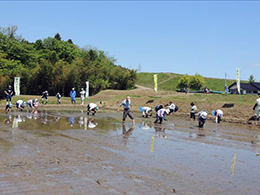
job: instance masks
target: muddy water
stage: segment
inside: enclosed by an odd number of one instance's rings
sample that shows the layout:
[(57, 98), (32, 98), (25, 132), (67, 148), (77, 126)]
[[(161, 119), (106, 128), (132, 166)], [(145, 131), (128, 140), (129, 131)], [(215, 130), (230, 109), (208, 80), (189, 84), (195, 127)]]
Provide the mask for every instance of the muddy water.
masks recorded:
[(10, 116), (0, 112), (0, 194), (169, 194), (173, 193), (184, 194), (260, 194), (260, 157), (255, 154), (260, 151), (260, 129), (245, 126), (225, 124), (217, 124), (207, 121), (204, 129), (199, 129), (196, 122), (178, 118), (170, 117), (161, 125), (153, 125), (153, 119), (137, 118), (135, 126), (128, 122), (123, 126), (121, 122), (121, 113), (110, 112), (106, 113), (99, 113), (95, 116), (88, 116), (82, 111), (42, 111), (35, 115), (24, 112), (13, 112)]

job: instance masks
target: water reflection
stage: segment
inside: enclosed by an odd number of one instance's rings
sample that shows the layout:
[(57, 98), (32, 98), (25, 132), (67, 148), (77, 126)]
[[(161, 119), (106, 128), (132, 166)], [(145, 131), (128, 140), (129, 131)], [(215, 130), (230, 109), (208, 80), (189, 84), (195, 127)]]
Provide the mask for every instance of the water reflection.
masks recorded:
[(160, 138), (164, 138), (167, 139), (168, 137), (166, 133), (165, 132), (165, 128), (163, 128), (159, 126), (154, 126), (155, 132), (156, 132), (156, 136)]
[(140, 128), (145, 129), (152, 129), (153, 126), (152, 122), (148, 121), (142, 121), (142, 123), (140, 127)]
[(69, 117), (69, 123), (71, 126), (72, 127), (74, 125), (75, 121), (75, 117), (71, 117), (73, 116)]
[(127, 139), (131, 136), (134, 129), (134, 125), (132, 124), (128, 130), (126, 130), (126, 127), (124, 123), (122, 125), (122, 130), (123, 138)]
[[(95, 120), (96, 119), (90, 118), (87, 120), (87, 126), (90, 130), (91, 129), (95, 128), (98, 124)], [(87, 129), (86, 128), (86, 130), (87, 130)]]

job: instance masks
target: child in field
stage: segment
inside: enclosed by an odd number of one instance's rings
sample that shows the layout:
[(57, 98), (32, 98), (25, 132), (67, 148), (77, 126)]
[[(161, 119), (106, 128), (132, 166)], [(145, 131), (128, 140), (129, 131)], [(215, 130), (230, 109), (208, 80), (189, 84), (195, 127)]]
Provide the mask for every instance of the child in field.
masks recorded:
[(5, 110), (6, 114), (11, 112), (12, 105), (10, 101), (7, 105), (6, 103), (6, 107)]
[(207, 119), (208, 113), (206, 110), (203, 110), (199, 112), (198, 115), (198, 124), (200, 128), (204, 128), (203, 127)]
[(87, 106), (87, 114), (88, 116), (90, 112), (91, 112), (93, 116), (94, 116), (97, 110), (99, 109), (97, 105), (93, 103), (89, 103)]
[(260, 94), (259, 97), (256, 101), (254, 106), (253, 109), (255, 112), (255, 117), (254, 115), (255, 120), (259, 120), (260, 108)]
[(85, 94), (87, 93), (85, 91), (82, 87), (80, 93), (81, 101), (81, 105), (85, 104), (84, 103)]
[(223, 111), (219, 109), (215, 110), (213, 110), (212, 113), (213, 116), (215, 116), (215, 121), (216, 123), (220, 123), (221, 120), (223, 116)]
[(170, 110), (168, 109), (163, 109), (163, 108), (157, 111), (157, 117), (155, 121), (153, 122), (156, 123), (157, 123), (159, 119), (159, 124), (162, 124), (162, 121), (165, 120), (166, 120), (166, 115), (169, 115), (170, 114)]
[(60, 104), (61, 96), (59, 92), (56, 94), (57, 102), (57, 104)]
[(75, 88), (72, 88), (72, 89), (71, 93), (70, 91), (71, 103), (74, 104), (76, 103), (75, 99), (76, 97), (76, 93)]
[(11, 98), (13, 94), (13, 91), (11, 85), (9, 85), (7, 89), (4, 91), (6, 95), (6, 101), (8, 105), (9, 102), (9, 100), (11, 104)]
[(16, 104), (16, 108), (22, 111), (23, 110), (26, 103), (27, 102), (25, 102), (22, 100), (17, 100)]
[(34, 100), (34, 108), (32, 112), (33, 113), (37, 114), (38, 113), (37, 109), (39, 105), (39, 102), (37, 98)]
[(150, 118), (152, 116), (152, 112), (153, 110), (149, 107), (141, 107), (140, 105), (139, 109), (142, 113), (142, 117), (146, 117), (147, 119), (148, 115)]
[(197, 108), (195, 104), (193, 102), (189, 105), (191, 105), (190, 115), (191, 121), (193, 119), (195, 122)]
[(45, 104), (49, 103), (48, 102), (48, 95), (49, 95), (47, 90), (43, 92), (42, 93), (41, 101), (43, 105), (44, 104), (44, 100), (45, 100)]
[(29, 108), (33, 109), (34, 107), (34, 100), (31, 100), (31, 99), (27, 101), (26, 104), (27, 110), (31, 109)]
[(176, 106), (171, 100), (169, 103), (168, 109), (169, 107), (170, 113), (177, 112), (178, 110), (178, 106)]

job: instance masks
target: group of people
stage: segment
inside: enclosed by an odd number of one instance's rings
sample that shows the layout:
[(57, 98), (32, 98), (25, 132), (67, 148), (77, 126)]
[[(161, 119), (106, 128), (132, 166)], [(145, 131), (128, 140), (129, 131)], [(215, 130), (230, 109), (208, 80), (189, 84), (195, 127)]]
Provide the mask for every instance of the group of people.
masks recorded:
[[(170, 100), (169, 104), (164, 105), (160, 104), (156, 106), (155, 107), (154, 109), (156, 113), (156, 120), (153, 122), (156, 123), (162, 124), (163, 120), (167, 121), (166, 116), (178, 111), (178, 106), (176, 105), (171, 101)], [(195, 120), (197, 114), (198, 118), (198, 125), (199, 127), (203, 127), (208, 117), (208, 111), (205, 110), (201, 110), (201, 111), (197, 113), (197, 108), (196, 106), (193, 102), (189, 105), (191, 105), (190, 116), (191, 120)], [(130, 108), (131, 103), (131, 99), (128, 95), (120, 104), (118, 110), (119, 111), (121, 106), (123, 106), (124, 107), (123, 116), (122, 122), (125, 122), (127, 116), (131, 119), (133, 124), (135, 123), (134, 118), (134, 117)], [(153, 112), (153, 108), (140, 106), (138, 110), (142, 113), (142, 117), (143, 117), (147, 118), (152, 116)], [(219, 124), (223, 116), (223, 111), (219, 109), (212, 111), (212, 115), (215, 116), (215, 122)]]
[[(163, 105), (157, 105), (154, 109), (156, 113), (156, 120), (153, 122), (156, 123), (159, 121), (159, 124), (161, 124), (163, 120), (167, 120), (166, 116), (170, 114), (178, 111), (178, 106), (171, 101), (170, 100), (169, 104)], [(209, 114), (207, 110), (202, 110), (197, 113), (197, 108), (194, 102), (191, 102), (190, 116), (191, 120), (195, 120), (197, 114), (198, 118), (198, 126), (203, 127), (207, 119)], [(22, 100), (17, 100), (16, 104), (16, 108), (22, 111), (26, 105), (27, 110), (33, 109), (32, 113), (36, 113), (39, 105), (38, 99), (36, 97), (35, 99), (31, 99), (26, 102)], [(131, 119), (133, 124), (135, 123), (133, 114), (130, 108), (131, 100), (130, 96), (128, 96), (119, 104), (118, 113), (122, 105), (124, 107), (122, 123), (126, 121), (127, 116)], [(5, 111), (10, 112), (12, 105), (11, 101), (13, 92), (11, 85), (5, 90), (6, 98), (6, 107)], [(142, 114), (142, 117), (151, 117), (153, 113), (153, 108), (145, 106), (145, 107), (140, 106), (139, 109)], [(219, 109), (212, 111), (212, 114), (215, 118), (215, 123), (220, 123), (223, 116), (223, 111)], [(89, 103), (87, 106), (87, 114), (95, 115), (97, 110), (100, 108), (94, 103)], [(254, 105), (253, 109), (255, 112), (255, 120), (259, 120), (260, 108), (260, 95)], [(46, 89), (42, 94), (41, 100), (42, 104), (48, 104), (48, 92)], [(72, 105), (76, 103), (76, 92), (74, 87), (70, 93)], [(84, 102), (85, 92), (82, 87), (80, 94), (81, 98), (81, 103), (83, 106)], [(57, 100), (57, 104), (60, 104), (61, 96), (58, 92), (56, 96)]]
[[(48, 97), (49, 95), (47, 90), (43, 92), (42, 91), (42, 95), (41, 100), (42, 104), (47, 104), (48, 102)], [(76, 94), (75, 88), (72, 88), (72, 90), (70, 92), (71, 103), (74, 104), (76, 104), (76, 98), (77, 92)], [(85, 90), (82, 88), (81, 87), (80, 95), (81, 101), (81, 105), (85, 104), (84, 103), (85, 94), (86, 94)], [(56, 95), (57, 100), (57, 104), (61, 104), (61, 94), (58, 92)]]

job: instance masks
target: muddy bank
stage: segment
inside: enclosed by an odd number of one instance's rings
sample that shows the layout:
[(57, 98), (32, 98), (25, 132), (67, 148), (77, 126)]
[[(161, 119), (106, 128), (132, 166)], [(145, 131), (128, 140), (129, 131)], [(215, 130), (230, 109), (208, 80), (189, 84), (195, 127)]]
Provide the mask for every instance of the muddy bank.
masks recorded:
[(170, 194), (174, 193), (181, 194), (259, 194), (260, 190), (259, 185), (260, 157), (255, 154), (260, 151), (260, 136), (258, 130), (246, 125), (215, 124), (210, 121), (206, 122), (204, 129), (199, 129), (196, 122), (191, 121), (176, 117), (171, 117), (161, 125), (153, 125), (153, 119), (136, 118), (136, 124), (134, 128), (128, 120), (124, 126), (121, 122), (122, 113), (109, 111), (109, 115), (105, 112), (100, 112), (95, 116), (87, 116), (84, 110), (57, 111), (40, 111), (38, 115), (34, 115), (24, 112), (14, 112), (10, 116), (0, 113), (0, 194)]

